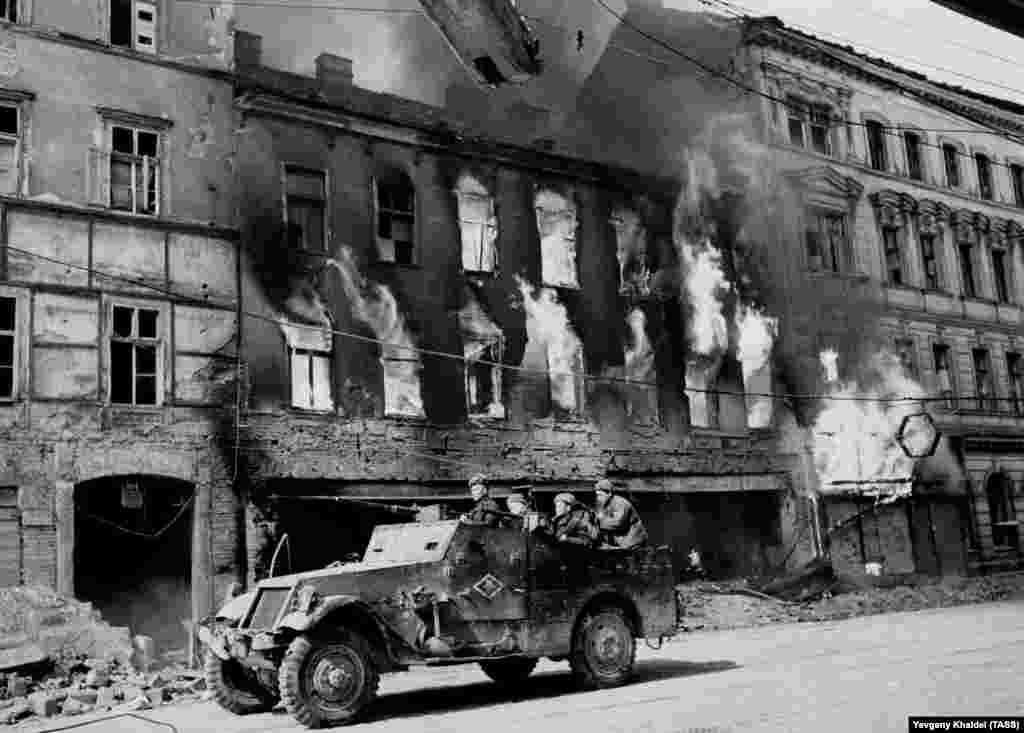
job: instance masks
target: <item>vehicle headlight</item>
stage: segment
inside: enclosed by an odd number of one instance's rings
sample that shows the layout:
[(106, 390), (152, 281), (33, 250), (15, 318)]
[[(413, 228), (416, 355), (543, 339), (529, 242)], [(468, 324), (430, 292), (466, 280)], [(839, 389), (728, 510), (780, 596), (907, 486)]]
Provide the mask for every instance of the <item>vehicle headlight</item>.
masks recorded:
[(309, 584), (300, 588), (296, 594), (295, 599), (295, 610), (308, 615), (319, 600), (319, 596), (315, 588)]

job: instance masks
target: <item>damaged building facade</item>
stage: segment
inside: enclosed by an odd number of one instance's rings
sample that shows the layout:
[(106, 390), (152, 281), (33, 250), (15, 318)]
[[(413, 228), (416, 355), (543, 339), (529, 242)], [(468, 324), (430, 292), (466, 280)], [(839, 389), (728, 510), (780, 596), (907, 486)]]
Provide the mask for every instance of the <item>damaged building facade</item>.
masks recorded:
[[(362, 549), (374, 522), (397, 518), (354, 504), (333, 505), (300, 497), (336, 495), (404, 504), (443, 501), (456, 510), (470, 504), (465, 479), (479, 471), (489, 476), (497, 497), (529, 484), (538, 507), (548, 512), (554, 493), (569, 490), (591, 501), (593, 480), (604, 475), (617, 479), (638, 506), (656, 542), (672, 545), (682, 567), (691, 548), (699, 548), (709, 569), (722, 574), (760, 572), (787, 560), (811, 555), (811, 534), (795, 532), (809, 513), (792, 489), (803, 474), (803, 456), (780, 445), (769, 409), (751, 428), (740, 365), (732, 370), (729, 394), (713, 395), (714, 417), (694, 425), (686, 393), (687, 326), (682, 317), (678, 254), (672, 235), (678, 183), (598, 164), (474, 128), (438, 108), (357, 87), (349, 61), (325, 53), (318, 58), (316, 78), (280, 72), (260, 64), (260, 37), (237, 33), (238, 185), (242, 247), (250, 261), (244, 284), (244, 348), (248, 370), (247, 398), (241, 430), (249, 580), (265, 573), (276, 543), (287, 533), (294, 567), (312, 567)], [(751, 377), (765, 393), (773, 388), (769, 367)]]
[[(806, 281), (826, 283), (844, 296), (832, 308), (784, 319), (802, 345), (809, 372), (817, 355), (829, 352), (835, 372), (830, 377), (823, 362), (814, 389), (840, 392), (843, 384), (861, 379), (869, 353), (886, 351), (898, 360), (899, 394), (937, 398), (919, 404), (934, 416), (943, 434), (942, 458), (916, 468), (913, 495), (895, 505), (872, 508), (909, 486), (858, 485), (854, 482), (886, 473), (855, 452), (887, 440), (869, 434), (837, 450), (849, 454), (842, 475), (820, 476), (826, 524), (832, 529), (832, 557), (840, 570), (877, 562), (888, 572), (952, 572), (1020, 564), (1020, 493), (1024, 480), (1024, 180), (1024, 147), (1012, 140), (1024, 130), (1024, 107), (945, 85), (787, 28), (772, 18), (747, 24), (742, 54), (749, 78), (765, 96), (757, 99), (764, 140), (800, 197), (804, 248), (797, 255)], [(856, 342), (849, 337), (850, 324), (878, 323), (868, 337)]]
[(0, 25), (0, 237), (0, 504), (0, 585), (42, 584), (91, 602), (110, 620), (170, 643), (184, 639), (181, 621), (210, 609), (218, 567), (233, 570), (233, 557), (213, 557), (210, 536), (239, 534), (222, 493), (231, 489), (222, 456), (210, 443), (225, 400), (217, 374), (237, 363), (238, 262), (232, 193), (233, 116), (228, 16), (219, 9), (172, 2), (20, 0), (6, 3)]

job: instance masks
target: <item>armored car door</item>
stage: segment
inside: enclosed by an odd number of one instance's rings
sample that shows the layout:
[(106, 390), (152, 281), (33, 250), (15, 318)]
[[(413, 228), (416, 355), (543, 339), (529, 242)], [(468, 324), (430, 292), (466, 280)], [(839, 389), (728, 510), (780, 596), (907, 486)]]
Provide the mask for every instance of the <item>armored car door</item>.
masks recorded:
[(519, 621), (527, 618), (529, 603), (526, 576), (527, 570), (525, 534), (520, 529), (490, 528), (484, 526), (463, 524), (458, 529), (447, 554), (450, 577), (451, 600), (464, 621)]

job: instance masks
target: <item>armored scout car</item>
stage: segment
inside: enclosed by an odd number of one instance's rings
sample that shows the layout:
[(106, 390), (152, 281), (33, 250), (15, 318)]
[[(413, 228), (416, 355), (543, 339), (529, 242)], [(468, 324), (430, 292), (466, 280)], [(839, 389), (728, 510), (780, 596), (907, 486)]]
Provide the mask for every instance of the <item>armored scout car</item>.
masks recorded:
[(637, 638), (659, 638), (673, 634), (676, 624), (675, 580), (668, 549), (584, 550), (558, 545), (546, 536), (516, 528), (490, 528), (454, 520), (377, 526), (361, 561), (261, 581), (255, 590), (234, 599), (200, 627), (200, 636), (206, 647), (206, 679), (219, 705), (237, 714), (269, 710), (280, 700), (298, 721), (311, 729), (353, 722), (374, 699), (381, 673), (407, 670), (412, 665), (435, 666), (475, 662), (498, 683), (513, 684), (528, 677), (541, 657), (568, 661), (577, 680), (587, 688), (623, 685), (633, 673)]

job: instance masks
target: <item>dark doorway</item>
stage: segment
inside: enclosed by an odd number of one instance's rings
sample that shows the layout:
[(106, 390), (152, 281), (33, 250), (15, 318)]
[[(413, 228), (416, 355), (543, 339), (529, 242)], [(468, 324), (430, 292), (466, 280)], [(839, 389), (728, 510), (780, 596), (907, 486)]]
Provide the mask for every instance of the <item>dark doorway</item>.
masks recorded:
[(77, 597), (93, 604), (107, 622), (115, 626), (128, 626), (132, 633), (153, 637), (159, 651), (179, 650), (187, 645), (187, 635), (182, 622), (191, 618), (191, 598), (192, 500), (195, 489), (188, 482), (153, 476), (118, 476), (93, 480), (76, 486), (75, 495), (74, 585)]

